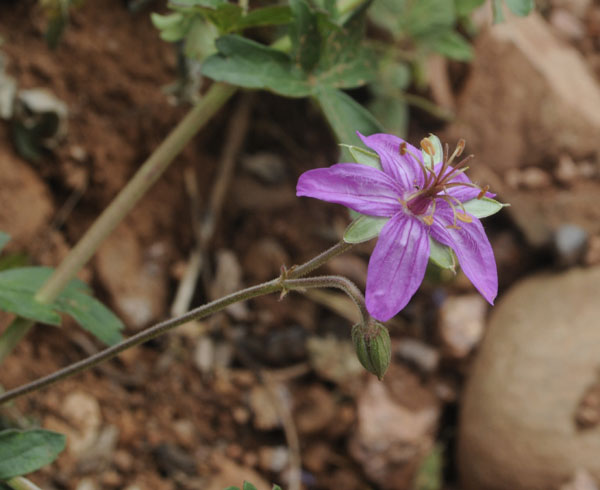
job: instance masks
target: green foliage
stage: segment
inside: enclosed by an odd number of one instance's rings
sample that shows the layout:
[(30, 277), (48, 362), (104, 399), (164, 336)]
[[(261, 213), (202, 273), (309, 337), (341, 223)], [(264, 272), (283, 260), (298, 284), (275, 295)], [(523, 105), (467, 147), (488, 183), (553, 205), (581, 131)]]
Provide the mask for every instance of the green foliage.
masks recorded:
[(6, 244), (7, 244), (11, 237), (7, 233), (0, 231), (0, 251), (2, 251), (2, 250)]
[(84, 0), (40, 0), (40, 3), (46, 12), (48, 19), (48, 24), (45, 35), (46, 42), (51, 49), (56, 48), (68, 24), (69, 19), (70, 9), (78, 6), (82, 4)]
[(49, 431), (40, 429), (21, 431), (10, 429), (0, 432), (0, 479), (4, 480), (32, 472), (54, 461), (65, 448), (66, 439), (64, 435)]
[(346, 243), (361, 243), (372, 239), (378, 236), (383, 228), (390, 218), (383, 218), (361, 215), (348, 226), (344, 234), (343, 238)]
[(504, 207), (508, 206), (508, 204), (501, 203), (495, 200), (485, 197), (480, 198), (482, 199), (473, 199), (464, 203), (463, 204), (464, 209), (469, 213), (478, 218), (483, 218), (488, 217), (498, 212)]
[(442, 446), (438, 444), (431, 451), (427, 456), (419, 468), (415, 479), (414, 490), (441, 490), (443, 487), (443, 450)]
[[(244, 481), (243, 485), (242, 490), (257, 490), (255, 486), (251, 483), (246, 481)], [(240, 490), (240, 488), (235, 486), (230, 486), (224, 489), (225, 490)], [(274, 484), (272, 488), (272, 490), (282, 490), (280, 486)]]
[[(38, 291), (52, 275), (53, 269), (46, 267), (16, 267), (0, 271), (0, 309), (31, 320), (52, 325), (60, 325), (61, 321), (60, 313), (65, 313), (73, 317), (80, 325), (106, 344), (112, 345), (122, 340), (121, 331), (123, 327), (122, 322), (100, 302), (93, 297), (89, 287), (81, 281), (76, 279), (70, 282), (54, 302), (46, 304), (36, 300), (35, 296)], [(8, 240), (8, 235), (0, 232), (0, 245), (4, 245)]]

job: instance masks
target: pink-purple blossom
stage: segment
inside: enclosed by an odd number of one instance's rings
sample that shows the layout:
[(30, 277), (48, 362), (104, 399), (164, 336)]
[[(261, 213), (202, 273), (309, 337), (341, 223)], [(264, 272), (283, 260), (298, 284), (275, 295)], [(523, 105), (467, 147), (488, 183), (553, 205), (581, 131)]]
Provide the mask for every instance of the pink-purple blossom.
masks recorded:
[[(464, 173), (466, 160), (453, 165), (455, 159), (462, 151), (461, 144), (449, 158), (448, 152), (433, 165), (426, 165), (421, 156), (421, 151), (396, 136), (385, 134), (374, 134), (366, 137), (358, 133), (364, 144), (378, 154), (382, 169), (356, 163), (340, 163), (327, 168), (309, 170), (300, 176), (297, 186), (297, 195), (311, 197), (346, 206), (364, 215), (389, 219), (382, 229), (369, 262), (366, 289), (366, 305), (371, 315), (382, 322), (388, 320), (405, 307), (423, 280), (430, 253), (430, 238), (453, 250), (463, 271), (486, 300), (492, 304), (497, 294), (497, 270), (492, 248), (479, 219), (467, 212), (463, 203), (485, 196), (488, 188), (482, 189), (472, 183)], [(434, 152), (425, 139), (421, 144), (426, 154), (433, 156)]]

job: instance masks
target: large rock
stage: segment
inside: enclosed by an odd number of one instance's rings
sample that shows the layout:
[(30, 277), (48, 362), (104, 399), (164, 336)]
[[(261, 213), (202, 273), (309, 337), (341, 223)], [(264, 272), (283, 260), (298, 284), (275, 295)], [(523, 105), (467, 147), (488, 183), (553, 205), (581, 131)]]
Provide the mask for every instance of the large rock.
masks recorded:
[(459, 463), (464, 490), (542, 490), (555, 489), (572, 478), (578, 469), (587, 470), (595, 479), (600, 479), (600, 426), (591, 424), (584, 426), (577, 422), (589, 393), (597, 386), (600, 363), (600, 303), (597, 298), (600, 287), (600, 268), (575, 270), (559, 275), (543, 275), (528, 279), (515, 286), (494, 309), (486, 335), (466, 387), (460, 420)]
[[(557, 172), (561, 157), (569, 156), (576, 168), (585, 167), (594, 175), (598, 175), (600, 159), (600, 86), (579, 52), (556, 36), (546, 22), (537, 13), (522, 19), (514, 19), (491, 28), (479, 37), (476, 44), (476, 54), (471, 73), (459, 98), (456, 121), (445, 134), (449, 142), (463, 136), (467, 142), (467, 152), (476, 154), (470, 173), (473, 179), (492, 186), (492, 190), (513, 206), (507, 209), (531, 245), (540, 246), (548, 243), (554, 230), (563, 223), (577, 224), (591, 234), (600, 234), (600, 210), (590, 208), (589, 203), (600, 191), (600, 186), (588, 177), (573, 178), (569, 189), (553, 187), (534, 192), (526, 185), (533, 175), (547, 175)], [(521, 182), (525, 188), (514, 188), (515, 174)]]

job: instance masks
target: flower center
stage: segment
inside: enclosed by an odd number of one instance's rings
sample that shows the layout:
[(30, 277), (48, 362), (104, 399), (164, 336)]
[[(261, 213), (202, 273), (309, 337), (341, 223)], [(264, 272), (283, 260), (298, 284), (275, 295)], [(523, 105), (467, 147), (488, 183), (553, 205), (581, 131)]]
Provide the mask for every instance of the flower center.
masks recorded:
[(416, 186), (415, 191), (408, 194), (400, 201), (410, 213), (421, 218), (428, 226), (433, 224), (436, 205), (436, 200), (442, 200), (448, 204), (453, 211), (454, 219), (453, 224), (447, 227), (459, 229), (457, 220), (467, 223), (471, 223), (472, 219), (466, 211), (462, 202), (447, 192), (449, 188), (462, 186), (475, 188), (480, 191), (476, 199), (481, 199), (489, 189), (490, 186), (480, 187), (470, 182), (458, 182), (454, 179), (467, 170), (466, 163), (473, 158), (473, 154), (468, 156), (452, 167), (454, 160), (462, 154), (466, 143), (462, 138), (458, 143), (453, 153), (449, 156), (448, 144), (444, 147), (442, 164), (436, 172), (434, 161), (435, 148), (429, 139), (425, 138), (421, 142), (421, 147), (425, 153), (431, 157), (431, 165), (427, 167), (421, 158), (409, 152), (405, 143), (400, 145), (400, 155), (408, 153), (417, 161), (423, 173), (424, 183), (422, 187)]

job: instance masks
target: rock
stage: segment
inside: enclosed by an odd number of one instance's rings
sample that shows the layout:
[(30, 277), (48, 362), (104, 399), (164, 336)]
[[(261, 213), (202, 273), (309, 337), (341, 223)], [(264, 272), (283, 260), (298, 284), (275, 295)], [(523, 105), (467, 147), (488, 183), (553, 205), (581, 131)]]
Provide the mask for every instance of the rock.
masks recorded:
[(358, 423), (349, 445), (350, 454), (361, 463), (367, 476), (384, 489), (409, 489), (414, 475), (422, 459), (429, 451), (433, 445), (433, 439), (439, 413), (438, 407), (434, 405), (427, 405), (414, 409), (409, 408), (395, 399), (383, 383), (372, 378), (358, 400)]
[(323, 378), (336, 383), (346, 385), (358, 385), (355, 381), (361, 376), (363, 369), (355, 353), (352, 343), (348, 340), (342, 340), (332, 336), (323, 337), (313, 336), (307, 340), (307, 346), (310, 364), (317, 374)]
[(246, 156), (242, 159), (242, 168), (249, 173), (256, 177), (263, 182), (267, 184), (273, 185), (282, 183), (286, 177), (286, 164), (281, 156), (273, 153), (265, 152), (260, 152), (255, 154)]
[(600, 339), (598, 324), (600, 309), (597, 294), (600, 281), (600, 267), (586, 270), (573, 270), (557, 275), (543, 275), (527, 279), (514, 286), (492, 311), (487, 333), (481, 346), (465, 390), (460, 418), (458, 454), (461, 478), (464, 490), (538, 490), (556, 488), (571, 477), (580, 468), (587, 470), (596, 479), (600, 479), (600, 427), (596, 426), (583, 430), (578, 428), (575, 418), (577, 408), (590, 388), (597, 382)]
[(393, 343), (394, 353), (402, 360), (411, 366), (415, 367), (424, 374), (429, 374), (435, 371), (439, 364), (440, 356), (438, 350), (433, 348), (418, 340), (409, 338), (405, 338), (397, 342)]
[(258, 282), (263, 282), (276, 277), (280, 275), (282, 266), (291, 263), (287, 253), (280, 243), (271, 238), (264, 238), (252, 243), (244, 257), (243, 264), (245, 273)]
[(566, 154), (562, 154), (559, 158), (557, 167), (555, 171), (555, 175), (559, 182), (565, 185), (569, 185), (573, 183), (579, 176), (579, 172), (577, 166), (570, 155)]
[(52, 201), (47, 188), (35, 172), (11, 150), (4, 124), (0, 129), (0, 173), (2, 177), (0, 181), (0, 229), (13, 237), (7, 246), (7, 252), (30, 248), (39, 241), (40, 235), (50, 221), (53, 213)]
[(108, 238), (97, 251), (95, 264), (99, 279), (108, 291), (115, 309), (127, 326), (137, 330), (146, 326), (153, 321), (163, 316), (166, 310), (167, 286), (166, 252), (160, 242), (146, 248), (142, 245), (132, 229), (125, 224), (121, 224)]
[(553, 9), (549, 19), (550, 23), (555, 29), (558, 34), (568, 41), (578, 41), (584, 38), (586, 34), (585, 27), (580, 19), (572, 13), (565, 9)]
[(506, 172), (505, 181), (513, 189), (521, 188), (530, 189), (539, 189), (551, 186), (552, 182), (551, 176), (543, 170), (537, 167), (529, 167), (522, 170), (514, 169), (510, 169)]
[(595, 235), (597, 236), (590, 237), (587, 250), (584, 259), (584, 263), (589, 266), (590, 265), (596, 265), (600, 264), (600, 235)]
[(487, 311), (487, 302), (478, 294), (450, 297), (444, 301), (439, 312), (439, 333), (446, 351), (452, 358), (465, 358), (479, 342), (483, 336), (485, 325), (485, 318)]
[(217, 468), (217, 471), (202, 488), (205, 490), (222, 490), (231, 486), (242, 487), (243, 481), (251, 482), (258, 490), (270, 490), (271, 487), (260, 474), (250, 468), (240, 466), (234, 462), (222, 456), (214, 456), (214, 464)]
[(335, 420), (337, 413), (337, 406), (330, 391), (318, 384), (313, 384), (302, 391), (301, 396), (296, 396), (295, 400), (294, 419), (299, 433), (304, 434), (314, 434), (324, 430)]
[(559, 227), (554, 234), (553, 244), (559, 265), (566, 267), (570, 267), (576, 265), (582, 260), (587, 248), (588, 236), (585, 230), (580, 227), (575, 225), (566, 224)]
[[(253, 422), (255, 427), (260, 430), (272, 430), (281, 426), (281, 422), (278, 411), (274, 404), (270, 392), (262, 385), (256, 385), (251, 389), (249, 400), (250, 408), (254, 416)], [(289, 399), (289, 395), (283, 385), (278, 384), (276, 389), (280, 391), (280, 399)]]
[[(600, 87), (580, 53), (556, 36), (546, 22), (535, 12), (527, 17), (496, 25), (478, 37), (472, 70), (458, 101), (456, 122), (447, 130), (446, 139), (454, 141), (461, 137), (467, 140), (466, 152), (477, 155), (469, 173), (472, 179), (491, 186), (503, 201), (511, 203), (507, 211), (522, 231), (529, 244), (535, 247), (548, 245), (554, 229), (564, 222), (576, 223), (591, 234), (600, 233), (600, 208), (589, 210), (589, 205), (599, 193), (598, 183), (584, 180), (575, 183), (570, 191), (531, 192), (530, 185), (513, 189), (499, 178), (511, 169), (538, 168), (548, 173), (559, 154), (568, 154), (575, 161), (600, 158)], [(534, 186), (544, 184), (535, 176)]]
[[(210, 298), (214, 300), (237, 291), (243, 288), (242, 277), (242, 270), (236, 255), (232, 251), (224, 249), (217, 251), (215, 259), (216, 263), (215, 276), (210, 288)], [(225, 311), (232, 315), (235, 319), (240, 321), (246, 319), (248, 314), (248, 308), (245, 303), (239, 302), (226, 307)]]
[(288, 464), (289, 460), (289, 452), (287, 446), (264, 446), (259, 448), (258, 453), (258, 466), (264, 471), (276, 473), (283, 471)]
[(196, 463), (193, 457), (189, 452), (184, 450), (177, 446), (166, 443), (162, 443), (152, 450), (153, 452), (157, 467), (160, 472), (168, 476), (173, 476), (180, 472), (189, 475), (193, 475), (197, 473), (196, 467)]
[(580, 469), (576, 471), (575, 475), (571, 481), (564, 485), (560, 487), (560, 490), (600, 490), (596, 482), (587, 471)]

